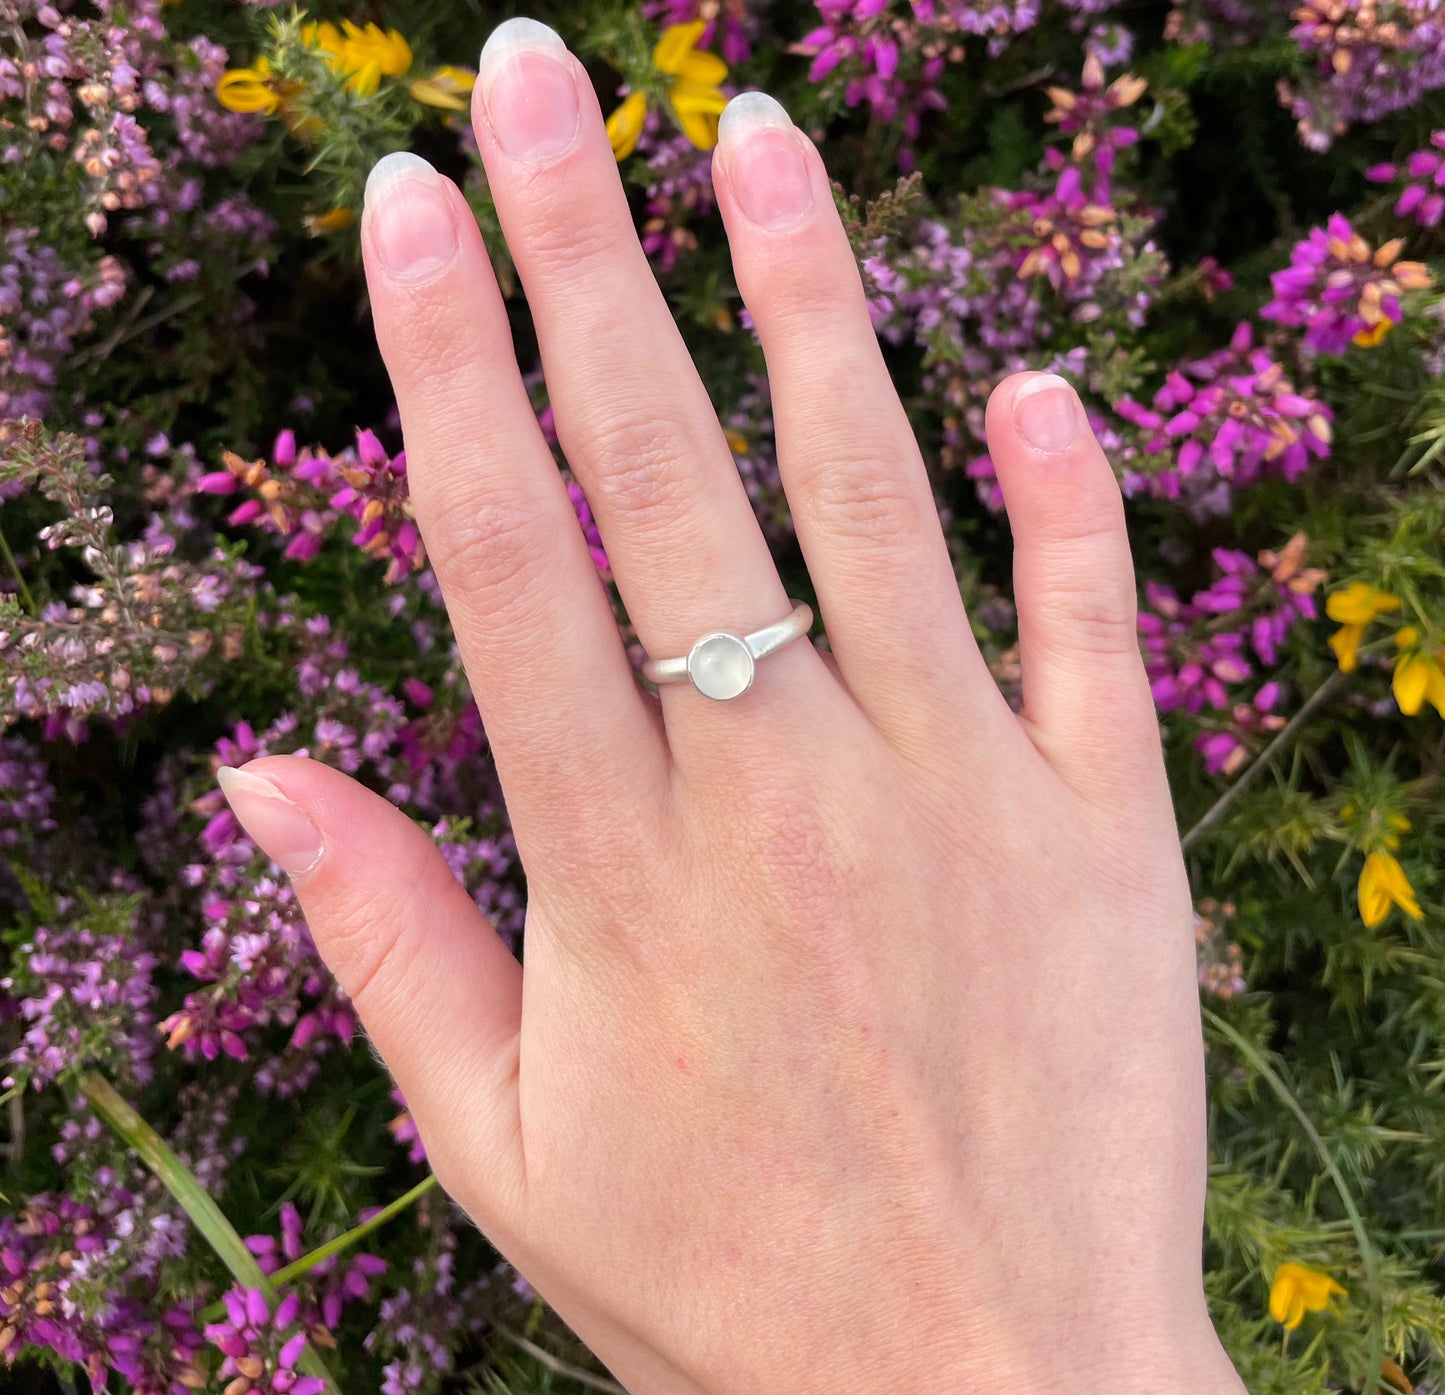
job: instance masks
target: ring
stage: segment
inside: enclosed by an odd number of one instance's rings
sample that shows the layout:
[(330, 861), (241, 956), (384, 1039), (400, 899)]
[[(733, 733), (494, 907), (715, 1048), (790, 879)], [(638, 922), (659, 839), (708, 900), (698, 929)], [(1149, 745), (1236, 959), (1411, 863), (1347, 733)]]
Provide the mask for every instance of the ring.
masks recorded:
[(742, 695), (752, 684), (757, 660), (773, 653), (809, 632), (814, 613), (808, 604), (794, 600), (792, 612), (784, 619), (745, 636), (719, 631), (706, 634), (696, 641), (687, 655), (680, 658), (646, 660), (642, 667), (643, 675), (658, 686), (689, 681), (702, 696), (718, 701), (730, 700)]

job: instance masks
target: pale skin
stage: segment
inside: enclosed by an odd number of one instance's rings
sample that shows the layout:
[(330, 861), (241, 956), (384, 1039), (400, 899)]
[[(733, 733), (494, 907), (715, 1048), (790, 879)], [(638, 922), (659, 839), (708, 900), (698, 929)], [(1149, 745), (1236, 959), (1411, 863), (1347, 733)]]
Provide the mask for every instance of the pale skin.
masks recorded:
[[(239, 819), (292, 877), (318, 945), (404, 1092), (440, 1182), (634, 1395), (804, 1395), (809, 1392), (1242, 1392), (1203, 1300), (1201, 1239), (1206, 1159), (1204, 1077), (1191, 906), (1135, 624), (1135, 586), (1119, 488), (1071, 389), (1046, 374), (1019, 374), (993, 393), (987, 433), (1013, 531), (1025, 708), (1009, 710), (972, 637), (920, 454), (872, 333), (858, 272), (815, 147), (764, 102), (727, 114), (713, 172), (739, 285), (757, 324), (773, 389), (780, 468), (832, 653), (801, 640), (762, 661), (749, 693), (716, 703), (682, 684), (652, 696), (637, 681), (521, 378), (488, 253), (458, 189), (419, 162), (387, 161), (370, 185), (362, 235), (377, 331), (401, 411), (416, 511), (495, 756), (529, 889), (524, 973), (421, 830), (382, 798), (320, 763), (274, 756), (222, 777)], [(648, 653), (678, 656), (706, 631), (759, 629), (790, 608), (715, 415), (638, 243), (591, 83), (550, 32), (522, 22), (488, 44), (473, 109), (478, 145), (534, 318), (561, 441), (598, 519), (624, 602)]]

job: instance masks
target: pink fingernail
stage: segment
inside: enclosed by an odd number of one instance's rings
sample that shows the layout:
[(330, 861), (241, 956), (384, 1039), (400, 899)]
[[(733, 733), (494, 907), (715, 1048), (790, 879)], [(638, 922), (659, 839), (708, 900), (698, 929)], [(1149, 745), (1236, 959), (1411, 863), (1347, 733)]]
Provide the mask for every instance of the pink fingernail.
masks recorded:
[(1014, 418), (1017, 429), (1026, 441), (1037, 449), (1050, 453), (1058, 453), (1068, 448), (1077, 437), (1079, 428), (1078, 399), (1072, 387), (1061, 377), (1051, 374), (1042, 374), (1020, 386), (1014, 400)]
[(478, 82), (488, 120), (503, 150), (517, 161), (534, 162), (555, 157), (573, 145), (580, 127), (580, 106), (573, 67), (563, 40), (553, 29), (537, 21), (519, 16), (500, 24), (489, 37), (480, 56)]
[(269, 780), (245, 770), (223, 766), (217, 773), (218, 783), (238, 821), (259, 847), (291, 877), (312, 871), (325, 851), (321, 834), (309, 817)]
[(744, 92), (730, 100), (719, 121), (719, 147), (730, 182), (744, 213), (753, 223), (772, 228), (783, 227), (801, 218), (813, 204), (812, 184), (793, 123), (780, 103), (763, 92)]
[(398, 279), (419, 280), (439, 270), (453, 259), (460, 243), (452, 205), (442, 178), (427, 161), (409, 152), (393, 152), (376, 163), (367, 179), (365, 202), (372, 244), (388, 274)]

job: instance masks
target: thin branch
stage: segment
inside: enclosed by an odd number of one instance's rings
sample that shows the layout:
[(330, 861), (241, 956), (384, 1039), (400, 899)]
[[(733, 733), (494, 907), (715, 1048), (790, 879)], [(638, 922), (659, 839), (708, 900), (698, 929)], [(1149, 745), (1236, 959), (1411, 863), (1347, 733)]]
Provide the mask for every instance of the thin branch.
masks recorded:
[(25, 1146), (26, 1122), (23, 1098), (19, 1089), (8, 1092), (6, 1102), (9, 1117), (10, 1139), (6, 1148), (12, 1167), (18, 1168), (23, 1158)]
[(99, 362), (107, 359), (128, 336), (140, 313), (154, 296), (154, 289), (150, 286), (144, 286), (139, 289), (129, 305), (125, 314), (107, 337), (99, 344), (77, 354), (72, 361), (76, 366), (93, 360)]
[(1284, 748), (1316, 710), (1338, 692), (1348, 680), (1342, 672), (1336, 671), (1322, 683), (1243, 774), (1185, 834), (1181, 841), (1183, 851), (1187, 854), (1204, 832), (1219, 821), (1242, 793)]
[(279, 1287), (303, 1275), (320, 1263), (350, 1247), (403, 1211), (437, 1185), (436, 1175), (430, 1173), (427, 1177), (366, 1221), (271, 1274), (271, 1282)]
[[(167, 320), (203, 302), (206, 298), (205, 292), (192, 292), (178, 298), (143, 320), (136, 321), (135, 315), (151, 299), (151, 288), (147, 287), (136, 297), (138, 302), (128, 320), (117, 328), (105, 341), (82, 351), (71, 360), (74, 367), (94, 361), (99, 362), (107, 358), (122, 344), (158, 326)], [(265, 264), (259, 260), (242, 266), (226, 279), (228, 284), (233, 284), (260, 270)]]
[(581, 1385), (613, 1395), (627, 1395), (625, 1389), (615, 1382), (594, 1374), (554, 1356), (519, 1333), (501, 1324), (494, 1324), (492, 1329), (504, 1337), (552, 1372), (565, 1377)]
[(17, 585), (19, 594), (24, 605), (31, 615), (38, 615), (38, 608), (15, 558), (4, 532), (0, 528), (0, 554)]

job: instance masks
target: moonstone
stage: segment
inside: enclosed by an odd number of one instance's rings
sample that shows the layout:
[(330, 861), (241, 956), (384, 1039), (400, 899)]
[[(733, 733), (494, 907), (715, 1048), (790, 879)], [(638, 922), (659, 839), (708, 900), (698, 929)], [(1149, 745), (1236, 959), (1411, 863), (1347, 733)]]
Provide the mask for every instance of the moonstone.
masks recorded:
[(687, 666), (689, 676), (696, 689), (706, 697), (717, 700), (728, 700), (740, 695), (750, 687), (754, 671), (754, 658), (742, 639), (729, 634), (720, 633), (707, 636), (697, 642), (689, 654)]

